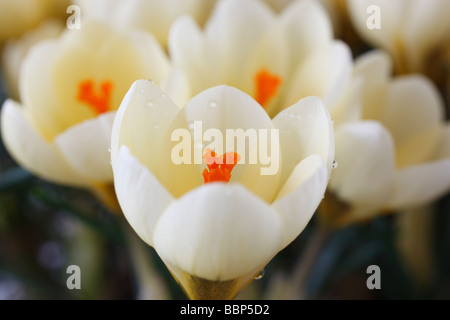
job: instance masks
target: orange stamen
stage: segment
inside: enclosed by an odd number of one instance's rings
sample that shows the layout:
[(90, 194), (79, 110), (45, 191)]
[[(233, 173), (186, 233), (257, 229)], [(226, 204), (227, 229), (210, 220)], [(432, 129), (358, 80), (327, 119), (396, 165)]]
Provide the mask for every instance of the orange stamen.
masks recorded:
[(256, 95), (255, 100), (259, 103), (265, 108), (269, 100), (274, 97), (277, 93), (282, 80), (281, 78), (275, 75), (264, 69), (263, 69), (257, 73), (255, 77)]
[(202, 174), (204, 179), (204, 183), (219, 182), (219, 181), (228, 183), (231, 178), (231, 172), (237, 163), (240, 159), (240, 154), (233, 152), (228, 152), (220, 156), (216, 156), (215, 152), (208, 148), (203, 156), (203, 160), (204, 159), (208, 167), (208, 169), (205, 168)]
[(78, 97), (78, 101), (86, 103), (94, 110), (97, 115), (107, 112), (110, 108), (111, 99), (113, 84), (111, 81), (105, 81), (101, 83), (100, 88), (100, 92), (97, 94), (94, 90), (94, 81), (90, 79), (84, 81), (79, 84)]

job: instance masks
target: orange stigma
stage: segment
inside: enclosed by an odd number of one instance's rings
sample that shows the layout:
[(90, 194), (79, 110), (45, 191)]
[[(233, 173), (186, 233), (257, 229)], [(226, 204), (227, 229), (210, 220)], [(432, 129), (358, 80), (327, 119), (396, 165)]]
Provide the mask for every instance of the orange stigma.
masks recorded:
[(113, 84), (111, 81), (105, 81), (101, 83), (100, 88), (100, 92), (96, 93), (94, 90), (94, 81), (90, 79), (80, 82), (79, 84), (78, 91), (78, 101), (86, 103), (94, 110), (97, 115), (104, 113), (108, 111), (110, 107)]
[(282, 80), (281, 78), (275, 75), (264, 69), (263, 69), (257, 73), (255, 77), (256, 95), (255, 99), (259, 104), (265, 108), (269, 100), (274, 97), (277, 93)]
[(231, 172), (236, 164), (240, 159), (240, 154), (233, 152), (228, 152), (220, 156), (216, 156), (215, 152), (208, 148), (203, 156), (203, 160), (204, 159), (208, 167), (208, 169), (205, 168), (202, 174), (204, 179), (204, 183), (217, 182), (224, 182), (228, 183), (231, 178)]

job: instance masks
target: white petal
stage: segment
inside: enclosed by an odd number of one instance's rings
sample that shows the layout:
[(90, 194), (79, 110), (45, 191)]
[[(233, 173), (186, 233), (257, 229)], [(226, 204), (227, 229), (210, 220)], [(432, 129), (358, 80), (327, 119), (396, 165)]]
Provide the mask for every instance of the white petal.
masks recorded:
[[(380, 47), (388, 50), (392, 52), (396, 50), (395, 43), (396, 39), (395, 38), (398, 34), (400, 28), (405, 21), (405, 5), (408, 6), (407, 1), (375, 0), (348, 0), (347, 3), (349, 15), (354, 26), (357, 31), (364, 40), (376, 47)], [(369, 28), (368, 23), (373, 22), (372, 18), (380, 17), (380, 29)], [(377, 16), (377, 11), (373, 11), (373, 5), (379, 7), (379, 16)], [(372, 10), (368, 12), (369, 8)]]
[(362, 114), (364, 119), (381, 120), (386, 104), (386, 98), (391, 79), (392, 67), (392, 60), (386, 52), (381, 50), (374, 50), (358, 57), (354, 66), (354, 77), (362, 80), (361, 97)]
[(408, 167), (397, 172), (395, 178), (395, 187), (388, 203), (387, 207), (394, 210), (408, 208), (426, 204), (435, 200), (450, 190), (450, 158), (441, 160), (420, 165)]
[[(272, 145), (272, 132), (275, 128), (264, 109), (251, 97), (245, 93), (235, 88), (226, 86), (218, 86), (206, 90), (202, 92), (188, 102), (180, 111), (168, 129), (161, 153), (164, 167), (161, 167), (162, 181), (171, 193), (178, 197), (203, 183), (202, 171), (207, 167), (202, 158), (208, 146), (219, 155), (229, 152), (237, 152), (241, 157), (241, 161), (233, 168), (231, 181), (242, 183), (250, 190), (270, 203), (278, 189), (280, 155), (274, 147), (279, 141), (276, 138)], [(189, 163), (176, 164), (172, 156), (172, 151), (185, 140), (189, 143), (190, 151)], [(261, 152), (260, 144), (267, 143), (267, 150), (271, 150), (271, 163), (265, 165), (261, 160)], [(187, 133), (182, 142), (176, 139), (172, 140), (172, 134), (181, 130)], [(245, 135), (256, 136), (255, 140), (248, 138), (243, 141), (238, 138)], [(272, 166), (274, 172), (261, 174), (265, 168)], [(268, 138), (266, 143), (259, 137), (260, 133)], [(237, 133), (238, 139), (230, 135)], [(209, 138), (206, 133), (211, 134)]]
[(179, 108), (183, 107), (187, 102), (191, 96), (191, 89), (190, 84), (186, 75), (183, 71), (178, 68), (174, 68), (168, 77), (164, 81), (161, 85), (162, 90), (167, 93), (167, 94), (175, 103)]
[(54, 141), (56, 146), (65, 157), (72, 167), (82, 174), (88, 179), (100, 182), (112, 182), (113, 178), (110, 162), (111, 157), (109, 150), (111, 142), (111, 133), (115, 112), (109, 112), (92, 119), (87, 120), (72, 127), (56, 137)]
[(48, 72), (52, 69), (53, 60), (57, 53), (58, 45), (56, 41), (49, 40), (43, 41), (32, 47), (22, 63), (19, 79), (19, 90), (22, 102), (33, 119), (37, 129), (45, 140), (49, 141), (66, 128), (64, 123), (59, 115), (52, 111), (56, 106), (60, 107), (57, 100), (56, 93), (52, 84), (52, 72)]
[(440, 123), (444, 118), (444, 108), (442, 100), (436, 88), (427, 78), (417, 75), (410, 75), (408, 76), (396, 77), (392, 82), (389, 88), (384, 116), (382, 121), (392, 134), (397, 145), (409, 140), (415, 133), (422, 132), (434, 127)]
[(383, 116), (381, 120), (391, 133), (394, 139), (397, 148), (398, 156), (398, 165), (401, 166), (411, 165), (428, 159), (433, 156), (437, 145), (438, 145), (444, 118), (444, 107), (440, 96), (437, 90), (431, 82), (426, 78), (421, 76), (412, 75), (395, 78), (391, 83), (387, 92), (386, 104)]
[(304, 1), (294, 1), (282, 11), (280, 18), (284, 28), (288, 36), (288, 42), (291, 52), (290, 61), (289, 65), (294, 67), (311, 52), (316, 49), (324, 47), (332, 40), (333, 32), (330, 20), (326, 12), (318, 2), (306, 0)]
[(158, 174), (163, 136), (179, 109), (169, 97), (156, 85), (150, 81), (142, 80), (137, 80), (131, 87), (124, 98), (122, 104), (117, 112), (112, 131), (111, 144), (111, 159), (113, 164), (121, 146), (126, 145), (132, 154), (153, 173)]
[(319, 205), (324, 195), (328, 181), (328, 172), (325, 163), (320, 155), (315, 154), (310, 156), (299, 163), (296, 167), (280, 192), (277, 200), (271, 205), (278, 213), (282, 222), (283, 238), (283, 248), (291, 242), (301, 233), (308, 223)]
[(174, 199), (161, 184), (153, 174), (132, 155), (127, 147), (122, 146), (113, 167), (114, 175), (114, 183), (116, 192), (120, 205), (127, 220), (139, 236), (149, 245), (153, 245), (153, 235), (155, 226), (160, 216), (164, 210)]
[(437, 149), (436, 159), (450, 158), (450, 123), (447, 123), (444, 128), (443, 131), (439, 147)]
[(2, 125), (1, 123), (2, 136), (7, 149), (18, 163), (26, 169), (39, 176), (52, 182), (74, 186), (87, 186), (87, 181), (67, 163), (57, 149), (53, 145), (46, 142), (30, 124), (23, 113), (21, 106), (11, 100), (7, 100), (2, 107)]
[(407, 52), (412, 70), (417, 71), (423, 71), (424, 66), (424, 60), (430, 58), (429, 55), (445, 41), (445, 36), (449, 35), (450, 21), (448, 18), (448, 12), (450, 12), (450, 3), (445, 0), (431, 0), (427, 1), (413, 0), (408, 3), (407, 21), (402, 26), (402, 33), (405, 44), (404, 50)]
[(286, 93), (284, 105), (292, 105), (300, 99), (309, 96), (320, 96), (331, 112), (333, 112), (333, 108), (339, 101), (345, 93), (345, 91), (351, 79), (353, 65), (351, 53), (349, 47), (344, 43), (340, 41), (334, 41), (324, 49), (316, 50), (306, 57), (294, 72), (293, 78)]
[(249, 71), (249, 66), (255, 47), (258, 43), (263, 35), (267, 34), (275, 21), (275, 15), (271, 9), (263, 2), (254, 0), (230, 0), (218, 2), (205, 27), (205, 34), (208, 44), (209, 55), (212, 59), (212, 66), (214, 66), (214, 73), (218, 74), (222, 82), (217, 84), (225, 84), (237, 87), (246, 92), (250, 92), (251, 88), (248, 88), (248, 79), (251, 78), (251, 68)]
[(211, 56), (206, 49), (206, 44), (204, 36), (201, 30), (192, 17), (188, 16), (184, 16), (177, 19), (171, 27), (169, 38), (169, 52), (174, 65), (179, 68), (185, 73), (190, 85), (193, 95), (197, 94), (207, 87), (217, 84), (218, 74), (215, 72), (211, 73)]
[(282, 173), (281, 182), (283, 184), (300, 161), (313, 154), (320, 154), (327, 166), (330, 176), (332, 164), (334, 159), (334, 131), (330, 115), (326, 107), (318, 97), (308, 97), (302, 99), (294, 105), (286, 109), (277, 115), (273, 120), (274, 126), (280, 130), (280, 136), (282, 159)]
[(276, 213), (263, 201), (238, 184), (213, 183), (195, 189), (172, 204), (164, 213), (159, 220), (155, 230), (154, 241), (155, 248), (160, 256), (167, 264), (176, 266), (186, 272), (205, 279), (224, 281), (233, 279), (245, 275), (258, 272), (280, 250), (281, 240), (280, 222)]
[(338, 166), (333, 172), (329, 185), (332, 191), (338, 195), (342, 200), (346, 201), (355, 206), (370, 207), (374, 207), (384, 205), (391, 193), (394, 181), (395, 163), (394, 144), (392, 138), (389, 133), (380, 123), (373, 121), (361, 121), (342, 125), (336, 130), (336, 154), (335, 156)]

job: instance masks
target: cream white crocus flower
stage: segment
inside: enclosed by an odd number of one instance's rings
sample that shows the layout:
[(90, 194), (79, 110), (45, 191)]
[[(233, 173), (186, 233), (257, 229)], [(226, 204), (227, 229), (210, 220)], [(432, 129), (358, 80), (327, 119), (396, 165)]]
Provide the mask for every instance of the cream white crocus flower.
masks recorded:
[[(20, 77), (20, 103), (10, 99), (6, 100), (2, 108), (1, 130), (3, 139), (8, 151), (18, 163), (36, 175), (52, 182), (71, 186), (91, 188), (100, 192), (110, 185), (111, 192), (113, 178), (110, 162), (109, 148), (112, 125), (115, 113), (130, 85), (138, 78), (151, 78), (158, 82), (162, 83), (170, 71), (168, 60), (158, 42), (150, 35), (141, 31), (120, 31), (99, 23), (85, 23), (80, 30), (67, 30), (58, 39), (43, 41), (33, 47), (23, 61)], [(115, 198), (112, 192), (111, 197), (103, 199), (109, 203), (113, 202)]]
[(320, 97), (328, 107), (334, 119), (341, 122), (341, 115), (351, 116), (347, 109), (352, 109), (355, 105), (352, 100), (355, 85), (351, 77), (353, 65), (351, 52), (343, 42), (333, 40), (330, 22), (326, 12), (316, 0), (298, 0), (291, 3), (278, 15), (263, 1), (251, 0), (223, 0), (218, 2), (203, 31), (190, 16), (179, 18), (173, 25), (169, 38), (169, 49), (173, 63), (185, 73), (190, 85), (192, 96), (212, 86), (224, 84), (236, 87), (255, 98), (271, 117), (300, 99), (311, 95)]
[[(254, 99), (238, 89), (224, 85), (207, 89), (190, 100), (181, 109), (156, 85), (150, 81), (140, 80), (135, 82), (125, 97), (118, 111), (113, 128), (111, 151), (115, 187), (118, 199), (125, 216), (138, 235), (148, 244), (154, 248), (187, 294), (190, 299), (233, 299), (245, 285), (249, 283), (272, 258), (298, 236), (305, 227), (322, 199), (328, 182), (331, 169), (327, 164), (334, 156), (334, 135), (329, 113), (318, 97), (305, 98), (279, 114), (272, 120)], [(271, 150), (271, 162), (278, 162), (277, 170), (262, 175), (269, 162), (260, 157), (255, 163), (249, 160), (250, 155), (262, 150)], [(229, 144), (228, 130), (242, 130), (248, 139), (259, 145), (246, 142), (243, 154), (236, 143)], [(271, 138), (263, 139), (268, 132)], [(257, 139), (251, 138), (253, 132)]]
[(47, 19), (54, 18), (64, 18), (66, 14), (66, 9), (70, 2), (69, 0), (17, 0), (13, 1), (9, 0), (0, 0), (0, 45), (5, 41), (9, 39), (19, 37), (25, 32), (37, 27), (39, 24)]
[(86, 17), (97, 19), (113, 24), (119, 28), (137, 27), (152, 33), (159, 42), (165, 47), (167, 44), (167, 39), (171, 24), (178, 17), (185, 14), (192, 16), (201, 26), (205, 22), (211, 10), (216, 2), (216, 0), (116, 0), (74, 0), (73, 2), (80, 7), (82, 14)]
[[(348, 11), (354, 26), (361, 36), (373, 46), (384, 49), (392, 55), (397, 72), (401, 73), (412, 72), (427, 72), (428, 64), (436, 59), (436, 53), (445, 45), (444, 40), (449, 40), (450, 28), (450, 19), (447, 18), (450, 11), (450, 2), (446, 0), (431, 0), (427, 1), (419, 0), (347, 0)], [(379, 24), (379, 28), (371, 28), (367, 26), (370, 16), (375, 14)], [(371, 10), (368, 14), (368, 8), (372, 6)]]
[(341, 212), (330, 217), (338, 224), (343, 224), (358, 220), (369, 219), (380, 213), (398, 211), (424, 205), (435, 200), (450, 190), (450, 126), (445, 120), (443, 103), (435, 86), (425, 77), (418, 75), (391, 77), (391, 61), (387, 53), (375, 51), (363, 56), (356, 61), (355, 73), (363, 78), (362, 98), (363, 114), (362, 120), (343, 124), (336, 128), (336, 159), (339, 165), (335, 171), (329, 185), (329, 191), (335, 195), (341, 204)]

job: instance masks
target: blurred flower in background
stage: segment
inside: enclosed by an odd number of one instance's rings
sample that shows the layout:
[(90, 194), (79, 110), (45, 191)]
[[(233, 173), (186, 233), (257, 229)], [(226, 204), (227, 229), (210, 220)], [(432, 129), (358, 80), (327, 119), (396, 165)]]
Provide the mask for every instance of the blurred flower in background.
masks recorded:
[[(450, 29), (448, 0), (151, 0), (0, 0), (1, 93), (0, 198), (0, 299), (186, 299), (166, 265), (170, 265), (180, 283), (197, 279), (252, 278), (264, 267), (261, 275), (238, 294), (237, 299), (385, 299), (450, 298), (450, 247), (450, 153), (449, 108)], [(308, 211), (302, 224), (293, 224), (289, 240), (280, 245), (252, 229), (211, 227), (211, 221), (223, 217), (224, 221), (240, 221), (246, 217), (271, 231), (277, 226), (257, 216), (273, 209), (272, 190), (279, 190), (280, 182), (261, 182), (261, 175), (239, 180), (241, 165), (233, 166), (230, 185), (201, 185), (204, 166), (187, 174), (175, 165), (162, 166), (160, 156), (169, 154), (161, 143), (173, 117), (178, 119), (172, 127), (190, 127), (180, 119), (215, 121), (206, 115), (222, 108), (194, 107), (192, 101), (217, 90), (236, 92), (252, 101), (251, 107), (239, 100), (231, 108), (228, 121), (252, 125), (260, 118), (288, 129), (281, 145), (281, 153), (295, 156), (295, 164), (325, 143), (318, 138), (322, 126), (312, 127), (307, 120), (311, 118), (289, 106), (310, 104), (318, 96), (330, 112), (326, 121), (335, 130), (335, 153), (322, 151), (330, 179), (324, 199), (310, 221), (314, 206), (288, 205), (294, 217)], [(227, 231), (237, 236), (227, 242), (231, 251), (214, 256), (214, 234)], [(69, 265), (79, 265), (82, 271), (82, 290), (69, 290), (66, 284)], [(381, 289), (370, 290), (367, 285), (368, 267), (378, 265), (382, 274)], [(112, 153), (117, 191), (129, 225), (122, 218), (114, 191), (109, 148)], [(282, 166), (279, 179), (286, 182), (295, 165)], [(79, 9), (79, 26), (70, 29), (69, 21)], [(226, 267), (219, 272), (205, 262), (209, 258)], [(131, 85), (139, 79), (146, 79), (143, 93)], [(248, 253), (242, 243), (253, 243), (249, 238), (261, 240)], [(318, 193), (309, 188), (290, 197)], [(114, 118), (119, 124), (110, 142)], [(153, 97), (150, 107), (139, 99)], [(232, 180), (246, 181), (240, 190)], [(162, 100), (154, 97), (162, 92), (168, 96)], [(179, 244), (196, 243), (181, 250)], [(124, 113), (115, 114), (122, 102)], [(370, 27), (376, 18), (380, 27)], [(220, 210), (209, 207), (223, 203)], [(203, 202), (202, 194), (212, 195)]]

